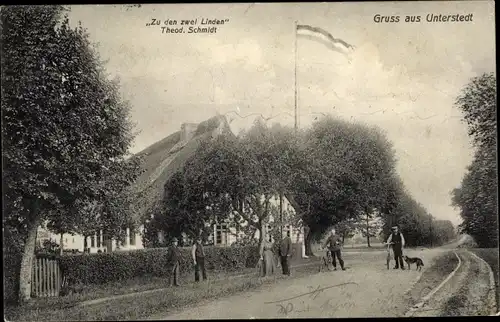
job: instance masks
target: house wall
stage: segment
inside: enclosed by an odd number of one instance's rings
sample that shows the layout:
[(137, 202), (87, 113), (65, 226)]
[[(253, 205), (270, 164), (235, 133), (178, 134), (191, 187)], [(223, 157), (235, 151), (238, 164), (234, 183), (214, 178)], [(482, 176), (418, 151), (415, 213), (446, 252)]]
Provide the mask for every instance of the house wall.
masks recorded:
[[(107, 252), (120, 250), (124, 251), (129, 250), (143, 249), (144, 247), (142, 239), (142, 235), (144, 231), (144, 226), (140, 226), (136, 234), (127, 227), (125, 242), (123, 243), (118, 243), (115, 239), (105, 240), (103, 234), (102, 230), (97, 234), (87, 237), (87, 246), (90, 253), (98, 253), (99, 251), (103, 252)], [(77, 234), (73, 235), (69, 234), (63, 234), (63, 249), (75, 249), (80, 252), (84, 252), (84, 236)], [(51, 240), (58, 244), (60, 243), (60, 235), (48, 232), (40, 228), (38, 229), (44, 232), (40, 235), (44, 237), (36, 239), (41, 243), (46, 239)]]
[[(229, 246), (243, 236), (244, 232), (236, 233), (235, 227), (228, 227), (219, 223), (213, 226), (213, 232), (210, 234), (209, 239), (214, 245), (219, 246)], [(303, 229), (299, 228), (293, 227), (293, 225), (285, 225), (283, 228), (283, 233), (286, 234), (288, 230), (293, 243), (302, 243), (304, 234)], [(293, 208), (286, 198), (283, 198), (282, 204), (282, 208), (284, 213), (286, 212), (290, 214), (295, 213)], [(270, 200), (271, 204), (279, 207), (279, 196), (276, 196)], [(271, 216), (269, 219), (270, 224), (268, 227), (269, 231), (276, 219)], [(257, 231), (254, 238), (259, 239), (260, 235), (260, 231)], [(243, 226), (246, 226), (246, 223), (242, 223)], [(271, 239), (272, 242), (272, 236)]]
[[(237, 232), (235, 227), (233, 227), (227, 223), (215, 221), (217, 223), (205, 222), (206, 227), (212, 227), (208, 239), (209, 244), (222, 247), (229, 246), (244, 236), (244, 231)], [(302, 243), (304, 239), (304, 232), (302, 228), (293, 227), (293, 225), (288, 224), (283, 227), (283, 232), (285, 235), (287, 231), (290, 231), (290, 236), (293, 243)], [(284, 213), (294, 214), (294, 210), (286, 198), (283, 198), (282, 208)], [(159, 230), (157, 233), (158, 242), (162, 245), (165, 241), (165, 232)], [(274, 205), (279, 207), (279, 195), (269, 201)], [(268, 219), (270, 223), (269, 227), (272, 227), (275, 220), (272, 216)], [(259, 231), (256, 231), (254, 238), (259, 240)], [(241, 226), (246, 226), (247, 222), (243, 222)], [(231, 220), (232, 215), (230, 215), (230, 220)], [(206, 208), (210, 210), (210, 207)]]

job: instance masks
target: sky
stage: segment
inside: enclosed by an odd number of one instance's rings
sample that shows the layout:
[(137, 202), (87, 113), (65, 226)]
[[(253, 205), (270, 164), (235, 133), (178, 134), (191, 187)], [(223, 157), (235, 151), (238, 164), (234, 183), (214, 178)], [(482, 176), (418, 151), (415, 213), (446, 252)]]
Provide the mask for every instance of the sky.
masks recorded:
[[(495, 70), (494, 1), (471, 1), (437, 2), (402, 2), (231, 4), (154, 4), (128, 9), (119, 5), (91, 5), (71, 6), (70, 22), (76, 26), (79, 20), (89, 33), (91, 41), (98, 44), (98, 51), (111, 77), (119, 77), (123, 97), (132, 104), (131, 116), (138, 134), (130, 152), (135, 153), (180, 129), (181, 124), (201, 122), (219, 113), (227, 115), (235, 132), (251, 126), (257, 114), (271, 118), (268, 122), (294, 126), (295, 63), (300, 127), (307, 128), (322, 114), (327, 113), (342, 119), (380, 127), (394, 145), (398, 161), (397, 170), (409, 192), (437, 218), (451, 220), (455, 225), (460, 222), (458, 211), (450, 206), (450, 191), (459, 186), (473, 153), (461, 113), (454, 105), (455, 98), (471, 78)], [(162, 33), (160, 26), (145, 26), (155, 19), (163, 24), (166, 19), (177, 20), (180, 28), (181, 20), (202, 19), (229, 19), (212, 34), (180, 34)], [(319, 27), (357, 48), (349, 58), (317, 42), (295, 37), (295, 23)], [(427, 14), (445, 15), (472, 14), (472, 22), (403, 22), (406, 15), (426, 17)], [(399, 23), (376, 23), (373, 17), (377, 15), (401, 17)]]

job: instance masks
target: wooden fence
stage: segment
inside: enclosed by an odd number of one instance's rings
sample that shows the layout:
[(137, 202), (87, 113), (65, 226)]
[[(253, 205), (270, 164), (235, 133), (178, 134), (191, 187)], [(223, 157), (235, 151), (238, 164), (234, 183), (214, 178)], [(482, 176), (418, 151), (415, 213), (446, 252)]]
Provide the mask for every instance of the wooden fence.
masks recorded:
[(40, 257), (33, 261), (34, 263), (32, 273), (32, 295), (35, 297), (48, 297), (59, 296), (61, 288), (62, 282), (62, 276), (60, 266), (57, 259), (44, 258)]

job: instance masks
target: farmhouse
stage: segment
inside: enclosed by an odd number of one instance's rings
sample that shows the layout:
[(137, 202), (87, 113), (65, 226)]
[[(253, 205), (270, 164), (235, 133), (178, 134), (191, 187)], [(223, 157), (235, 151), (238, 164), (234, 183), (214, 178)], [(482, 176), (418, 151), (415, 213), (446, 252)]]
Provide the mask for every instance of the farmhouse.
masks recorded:
[[(163, 198), (164, 185), (176, 172), (180, 171), (189, 158), (194, 154), (201, 143), (221, 135), (235, 136), (224, 116), (218, 115), (199, 124), (191, 123), (182, 124), (180, 130), (153, 144), (137, 154), (144, 159), (143, 172), (134, 185), (137, 198), (134, 207), (135, 221), (138, 225), (126, 228), (126, 236), (123, 242), (107, 238), (101, 230), (93, 236), (89, 236), (85, 242), (84, 237), (79, 235), (63, 234), (62, 241), (65, 249), (75, 249), (83, 253), (86, 244), (86, 250), (92, 253), (100, 252), (110, 252), (118, 250), (131, 250), (144, 248), (144, 238), (145, 231), (144, 224), (153, 218), (155, 208)], [(244, 232), (238, 232), (226, 222), (205, 223), (214, 228), (209, 237), (210, 243), (217, 246), (228, 246), (245, 236)], [(293, 209), (286, 198), (281, 199), (277, 196), (270, 200), (271, 204), (278, 209), (280, 214), (293, 214)], [(288, 224), (282, 228), (284, 232), (289, 231), (293, 242), (303, 242), (303, 231)], [(43, 239), (49, 239), (57, 243), (61, 242), (61, 236), (47, 232), (40, 227), (39, 240), (40, 244)], [(164, 244), (164, 232), (148, 232), (156, 235), (158, 244)], [(270, 217), (270, 227), (279, 219)], [(253, 237), (259, 239), (259, 234), (258, 230)]]
[[(162, 198), (165, 183), (177, 172), (181, 170), (187, 160), (194, 154), (201, 143), (221, 135), (234, 136), (225, 116), (218, 115), (199, 124), (187, 123), (182, 125), (180, 131), (176, 132), (138, 153), (145, 158), (144, 167), (145, 171), (137, 182), (137, 186), (139, 197), (137, 213), (146, 221), (153, 218), (154, 208)], [(213, 245), (228, 246), (244, 236), (244, 232), (238, 232), (226, 222), (215, 222), (209, 238)], [(290, 230), (291, 238), (295, 241), (302, 242), (303, 236), (300, 230), (289, 225), (283, 229)], [(291, 214), (293, 210), (286, 198), (282, 198), (280, 210)], [(160, 244), (164, 243), (164, 232), (158, 231), (156, 235)], [(275, 197), (271, 201), (277, 208), (280, 203), (279, 198)], [(258, 231), (254, 237), (259, 238)], [(211, 223), (205, 224), (212, 227)], [(275, 218), (271, 218), (272, 223)]]

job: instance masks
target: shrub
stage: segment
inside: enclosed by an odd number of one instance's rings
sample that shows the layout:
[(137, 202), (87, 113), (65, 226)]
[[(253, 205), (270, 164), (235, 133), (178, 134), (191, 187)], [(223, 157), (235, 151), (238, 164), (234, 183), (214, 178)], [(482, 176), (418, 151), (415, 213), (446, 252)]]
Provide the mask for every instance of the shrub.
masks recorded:
[[(133, 251), (120, 251), (109, 253), (74, 255), (63, 255), (60, 259), (61, 267), (63, 274), (66, 278), (69, 286), (77, 284), (101, 284), (134, 278), (146, 275), (162, 277), (168, 277), (171, 264), (168, 260), (168, 248), (153, 248)], [(258, 252), (257, 247), (250, 246), (246, 247), (205, 247), (205, 264), (208, 271), (234, 271), (249, 267), (255, 267), (258, 260)], [(180, 273), (185, 274), (194, 272), (191, 254), (191, 248), (181, 248)]]
[(460, 245), (459, 244), (459, 248), (477, 248), (478, 246), (479, 245), (475, 242), (474, 238), (469, 235), (465, 235), (465, 236)]

